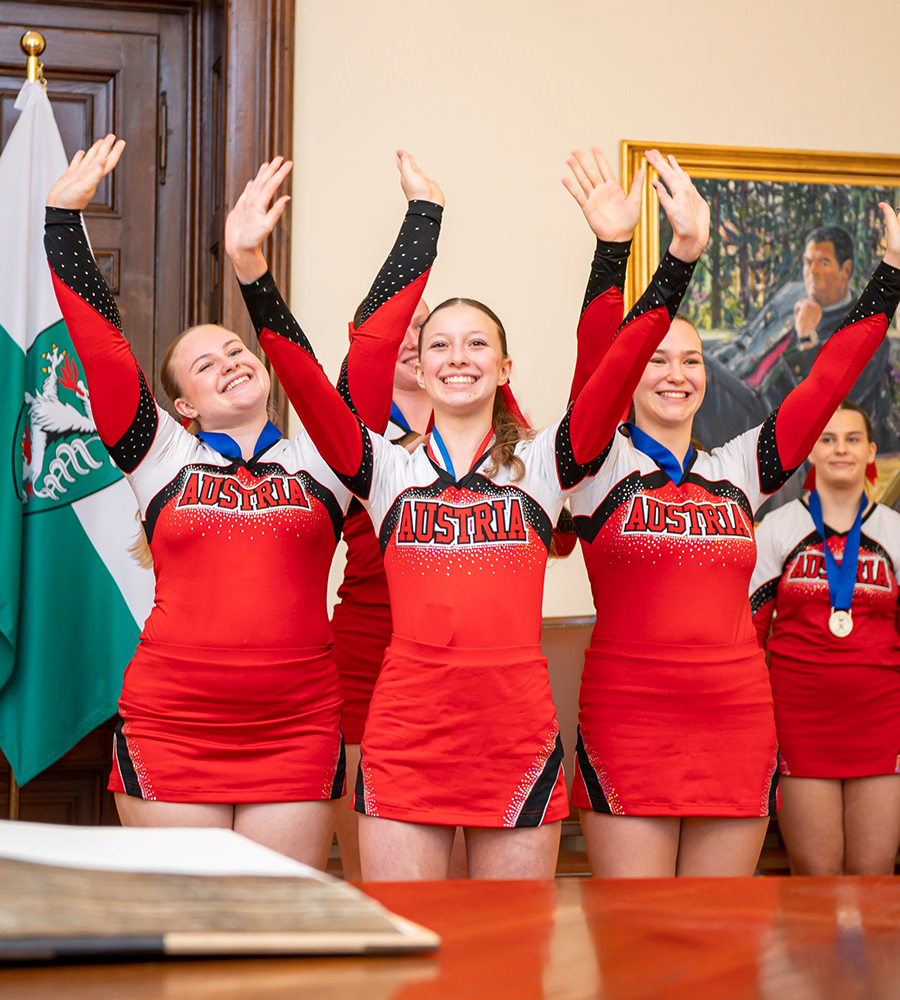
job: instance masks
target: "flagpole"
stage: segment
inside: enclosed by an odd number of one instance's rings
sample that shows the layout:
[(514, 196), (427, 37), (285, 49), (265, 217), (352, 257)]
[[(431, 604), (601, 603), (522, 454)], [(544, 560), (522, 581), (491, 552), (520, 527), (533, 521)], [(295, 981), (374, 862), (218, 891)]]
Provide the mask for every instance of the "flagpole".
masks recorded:
[(24, 33), (20, 40), (20, 47), (27, 56), (27, 64), (26, 77), (29, 82), (43, 82), (43, 64), (38, 61), (38, 57), (45, 49), (45, 39), (38, 31), (30, 30)]
[(8, 806), (8, 820), (18, 820), (20, 813), (20, 787), (15, 779), (11, 767), (10, 770), (10, 776)]
[[(45, 49), (46, 45), (44, 37), (39, 31), (29, 30), (24, 33), (20, 40), (20, 47), (27, 57), (26, 77), (29, 82), (39, 82), (44, 84), (43, 65), (38, 59)], [(20, 787), (15, 778), (11, 766), (9, 775), (8, 820), (18, 820), (20, 815)]]

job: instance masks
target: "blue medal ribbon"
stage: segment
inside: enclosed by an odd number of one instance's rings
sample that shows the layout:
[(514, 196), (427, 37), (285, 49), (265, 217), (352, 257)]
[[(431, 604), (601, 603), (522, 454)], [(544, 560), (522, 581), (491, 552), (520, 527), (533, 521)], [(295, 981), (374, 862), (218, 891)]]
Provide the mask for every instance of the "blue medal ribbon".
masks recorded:
[[(225, 457), (238, 460), (242, 458), (240, 447), (229, 434), (218, 432), (209, 432), (199, 431), (197, 436)], [(254, 454), (258, 454), (263, 450), (269, 447), (282, 437), (282, 433), (273, 422), (267, 421), (255, 445)]]
[(405, 418), (396, 402), (392, 401), (390, 419), (408, 433), (412, 430)]
[(629, 429), (631, 440), (634, 446), (656, 462), (669, 476), (676, 485), (681, 481), (684, 471), (692, 459), (694, 452), (694, 447), (690, 443), (682, 464), (671, 451), (654, 439), (631, 422), (626, 422), (625, 426)]
[(436, 444), (445, 463), (447, 470), (455, 481), (457, 478), (449, 452), (436, 427), (432, 431), (431, 440)]
[(842, 560), (839, 565), (826, 540), (820, 498), (814, 489), (808, 499), (808, 507), (818, 533), (822, 539), (831, 606), (833, 610), (850, 611), (858, 569), (858, 560), (861, 532), (861, 524), (863, 512), (868, 505), (868, 497), (863, 493), (855, 520), (845, 539)]

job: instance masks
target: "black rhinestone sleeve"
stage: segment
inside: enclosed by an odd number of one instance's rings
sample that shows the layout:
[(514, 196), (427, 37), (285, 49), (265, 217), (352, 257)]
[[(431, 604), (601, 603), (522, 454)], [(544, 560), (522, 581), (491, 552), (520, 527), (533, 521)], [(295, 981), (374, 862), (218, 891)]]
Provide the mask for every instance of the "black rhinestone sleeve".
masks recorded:
[(571, 422), (573, 404), (570, 405), (557, 430), (555, 444), (555, 452), (558, 478), (563, 489), (572, 489), (588, 476), (596, 474), (607, 457), (612, 446), (612, 438), (598, 456), (586, 463), (579, 463), (575, 457), (572, 439)]
[(778, 491), (787, 481), (796, 469), (785, 467), (780, 456), (777, 439), (776, 424), (779, 408), (769, 415), (761, 426), (757, 442), (757, 456), (759, 479), (762, 492), (766, 494), (772, 494)]
[(96, 264), (87, 239), (80, 212), (47, 206), (45, 220), (45, 249), (51, 268), (63, 282), (121, 332), (122, 323), (119, 311), (111, 292)]
[(620, 292), (624, 292), (628, 260), (631, 248), (631, 240), (623, 242), (608, 242), (598, 238), (582, 307), (582, 313), (586, 310), (592, 301), (614, 286)]
[(147, 384), (143, 371), (138, 366), (138, 374), (140, 386), (138, 405), (134, 418), (125, 433), (113, 446), (106, 446), (114, 462), (125, 473), (132, 473), (148, 453), (157, 432), (159, 417), (155, 401)]
[(349, 356), (345, 356), (342, 362), (338, 380), (336, 386), (340, 394), (346, 405), (350, 408), (354, 415), (360, 416), (354, 404), (349, 384)]
[(409, 204), (402, 226), (390, 254), (380, 270), (361, 307), (357, 327), (361, 327), (375, 312), (399, 291), (413, 282), (430, 268), (436, 258), (443, 208), (435, 203), (423, 200), (412, 200)]
[(849, 312), (841, 326), (843, 328), (882, 312), (890, 325), (900, 300), (900, 270), (886, 263), (882, 262), (877, 268), (853, 309)]
[(622, 328), (640, 316), (657, 308), (665, 307), (671, 320), (677, 312), (695, 269), (696, 262), (686, 263), (673, 256), (667, 250), (648, 287), (623, 321)]
[(50, 267), (67, 290), (59, 302), (65, 316), (69, 291), (91, 307), (102, 320), (95, 327), (81, 319), (74, 323), (70, 314), (65, 318), (85, 374), (85, 379), (92, 394), (92, 412), (100, 437), (117, 466), (125, 473), (134, 472), (149, 450), (158, 429), (158, 411), (150, 389), (122, 334), (122, 322), (116, 303), (91, 253), (80, 212), (47, 207), (45, 221), (45, 247)]
[(312, 346), (285, 302), (279, 291), (271, 272), (267, 271), (261, 278), (247, 284), (238, 283), (257, 336), (266, 329), (299, 345), (313, 357), (315, 356)]
[(776, 598), (780, 577), (776, 577), (764, 583), (754, 591), (750, 598), (751, 614), (756, 615), (762, 607)]

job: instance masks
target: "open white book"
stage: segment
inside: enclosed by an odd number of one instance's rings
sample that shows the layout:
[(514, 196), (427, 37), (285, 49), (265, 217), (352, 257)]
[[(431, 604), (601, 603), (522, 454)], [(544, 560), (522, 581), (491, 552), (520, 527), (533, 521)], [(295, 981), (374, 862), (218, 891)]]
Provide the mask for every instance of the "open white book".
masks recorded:
[(421, 951), (439, 947), (438, 935), (395, 915), (355, 888), (227, 830), (63, 826), (0, 820), (0, 962), (91, 956), (327, 954)]

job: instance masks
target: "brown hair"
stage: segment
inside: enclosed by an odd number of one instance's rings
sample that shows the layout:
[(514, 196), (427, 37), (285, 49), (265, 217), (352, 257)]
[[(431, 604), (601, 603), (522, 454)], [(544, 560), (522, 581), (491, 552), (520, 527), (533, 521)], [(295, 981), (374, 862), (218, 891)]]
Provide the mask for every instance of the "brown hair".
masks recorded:
[[(492, 426), (495, 439), (488, 454), (488, 461), (484, 467), (484, 474), (489, 478), (495, 475), (501, 466), (509, 465), (512, 482), (516, 482), (522, 478), (525, 472), (524, 462), (515, 454), (515, 447), (520, 441), (534, 436), (534, 432), (521, 424), (508, 407), (502, 393), (496, 392), (492, 414)], [(491, 320), (497, 329), (503, 360), (509, 358), (506, 332), (500, 319), (488, 306), (473, 298), (455, 297), (441, 303), (432, 310), (420, 329), (418, 346), (420, 358), (425, 330), (434, 315), (444, 308), (466, 306), (479, 310)]]
[(867, 411), (860, 406), (846, 399), (837, 407), (837, 411), (848, 411), (855, 412), (861, 415), (863, 419), (867, 436), (867, 441), (872, 442), (874, 438), (873, 435), (873, 426), (871, 420)]
[[(701, 357), (703, 352), (703, 344), (696, 326), (694, 322), (685, 314), (679, 310), (672, 318), (671, 323), (678, 319), (690, 326), (697, 334), (701, 344)], [(632, 399), (626, 419), (630, 422), (634, 422), (635, 418), (635, 407)], [(692, 437), (691, 442), (697, 450), (708, 451), (704, 444), (698, 439)]]

